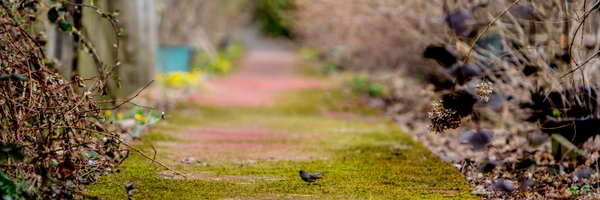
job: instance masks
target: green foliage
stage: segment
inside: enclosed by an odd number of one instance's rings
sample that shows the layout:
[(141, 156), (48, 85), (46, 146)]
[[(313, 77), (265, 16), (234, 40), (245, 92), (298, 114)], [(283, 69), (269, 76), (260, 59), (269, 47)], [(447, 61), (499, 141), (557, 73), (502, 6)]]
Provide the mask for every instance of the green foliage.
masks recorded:
[(588, 194), (592, 192), (592, 187), (588, 184), (583, 185), (579, 184), (577, 184), (570, 187), (569, 188), (570, 192), (571, 190), (572, 196), (578, 197), (577, 196)]
[(301, 57), (305, 60), (310, 61), (318, 61), (321, 56), (321, 54), (317, 49), (313, 48), (303, 47), (304, 48), (300, 48), (299, 53)]
[[(33, 195), (33, 191), (29, 190), (27, 190), (25, 182), (16, 182), (14, 181), (4, 173), (5, 172), (0, 171), (0, 197), (5, 200), (20, 199), (31, 199), (33, 198), (32, 193)], [(36, 188), (31, 188), (34, 189)]]
[(196, 54), (194, 62), (192, 67), (192, 71), (199, 71), (210, 74), (221, 75), (225, 74), (231, 71), (233, 63), (241, 57), (244, 51), (243, 45), (241, 41), (237, 39), (233, 39), (224, 49), (220, 50), (214, 58), (209, 57), (209, 55), (205, 52), (201, 51)]
[(370, 80), (364, 76), (354, 76), (349, 82), (351, 88), (353, 92), (362, 93), (368, 90), (368, 88), (370, 84)]
[(13, 199), (11, 198), (17, 195), (17, 185), (5, 175), (3, 174), (5, 173), (0, 172), (0, 197), (1, 195), (3, 199)]
[(376, 82), (372, 80), (366, 76), (355, 76), (349, 81), (349, 85), (352, 90), (353, 91), (357, 93), (366, 94), (372, 97), (384, 98), (388, 96), (389, 94), (389, 90), (384, 84)]
[(302, 67), (300, 67), (303, 71), (304, 74), (311, 76), (320, 76), (324, 75), (326, 76), (335, 74), (339, 73), (342, 69), (340, 64), (332, 60), (323, 60), (325, 57), (323, 53), (316, 49), (312, 48), (301, 48), (298, 53), (299, 53), (301, 57), (305, 62), (302, 63)]
[(323, 68), (322, 69), (323, 73), (330, 75), (330, 74), (334, 74), (340, 71), (340, 66), (332, 62), (325, 62), (327, 63), (323, 64)]
[(162, 84), (170, 88), (185, 89), (193, 88), (198, 86), (203, 75), (207, 74), (214, 75), (222, 75), (226, 74), (232, 70), (235, 61), (241, 57), (244, 51), (243, 43), (238, 39), (234, 39), (226, 46), (217, 52), (217, 55), (212, 58), (205, 52), (203, 51), (198, 52), (195, 56), (192, 64), (192, 68), (191, 72), (173, 72), (165, 74), (159, 74), (156, 79)]
[(235, 60), (241, 57), (244, 52), (244, 47), (242, 41), (238, 39), (233, 39), (232, 42), (227, 45), (224, 50), (223, 50), (219, 53), (224, 57), (229, 60)]
[(62, 31), (69, 32), (73, 31), (73, 25), (69, 22), (65, 20), (60, 20), (58, 24), (59, 27)]
[(1, 198), (6, 200), (11, 199), (25, 199), (32, 198), (31, 195), (32, 191), (28, 191), (24, 182), (16, 182), (14, 181), (9, 177), (4, 174), (4, 172), (0, 171), (0, 196)]
[(257, 5), (255, 12), (256, 18), (258, 22), (263, 33), (271, 36), (280, 37), (292, 37), (293, 33), (291, 21), (288, 16), (288, 12), (294, 9), (294, 6), (291, 0), (258, 0)]
[(68, 18), (70, 14), (68, 11), (62, 4), (56, 3), (56, 5), (50, 8), (47, 13), (47, 18), (49, 21), (58, 25), (59, 29), (65, 32), (70, 32), (74, 31), (74, 27), (72, 23), (68, 20), (66, 19)]
[(0, 142), (0, 163), (6, 162), (8, 160), (17, 161), (21, 161), (24, 159), (25, 155), (24, 155), (22, 146), (14, 143), (2, 144)]
[(111, 110), (104, 110), (104, 114), (108, 120), (115, 122), (122, 120), (129, 119), (135, 119), (138, 124), (141, 125), (153, 124), (162, 118), (162, 113), (157, 111), (142, 107), (136, 107), (132, 107), (127, 109), (121, 109), (118, 111), (114, 112)]
[(47, 14), (48, 20), (53, 23), (57, 21), (59, 17), (59, 12), (57, 7), (53, 7), (50, 9), (49, 10)]

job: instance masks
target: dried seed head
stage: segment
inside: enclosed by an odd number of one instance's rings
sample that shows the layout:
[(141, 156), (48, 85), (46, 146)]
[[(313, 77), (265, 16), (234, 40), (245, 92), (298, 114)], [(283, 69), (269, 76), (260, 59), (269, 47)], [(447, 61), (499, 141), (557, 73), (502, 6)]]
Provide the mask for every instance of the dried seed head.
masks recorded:
[(480, 99), (481, 100), (485, 102), (489, 101), (489, 97), (490, 97), (493, 91), (493, 86), (491, 82), (487, 81), (482, 81), (480, 84), (476, 85), (476, 91)]
[(429, 119), (430, 117), (431, 123), (429, 126), (429, 131), (437, 133), (442, 133), (448, 129), (454, 129), (460, 126), (461, 122), (461, 117), (457, 114), (455, 110), (449, 109), (444, 108), (441, 100), (437, 100), (432, 103), (432, 107), (428, 114)]

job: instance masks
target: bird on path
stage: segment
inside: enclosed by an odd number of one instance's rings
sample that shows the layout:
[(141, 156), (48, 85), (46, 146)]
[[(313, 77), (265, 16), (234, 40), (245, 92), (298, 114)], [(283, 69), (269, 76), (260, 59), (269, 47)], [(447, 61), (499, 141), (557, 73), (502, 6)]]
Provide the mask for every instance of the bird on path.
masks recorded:
[(313, 173), (304, 171), (305, 170), (301, 170), (299, 171), (300, 177), (301, 177), (303, 181), (310, 183), (317, 181), (315, 180), (321, 179), (324, 174), (328, 172), (317, 173)]

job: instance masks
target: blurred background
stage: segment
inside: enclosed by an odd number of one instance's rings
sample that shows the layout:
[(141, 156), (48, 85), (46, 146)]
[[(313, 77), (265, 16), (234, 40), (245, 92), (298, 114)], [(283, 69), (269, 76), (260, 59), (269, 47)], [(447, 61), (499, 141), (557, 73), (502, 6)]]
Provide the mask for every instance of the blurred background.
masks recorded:
[[(183, 72), (187, 73), (203, 71), (209, 71), (217, 74), (229, 71), (231, 58), (241, 53), (241, 44), (235, 32), (252, 21), (253, 5), (250, 1), (242, 0), (225, 0), (221, 1), (203, 0), (133, 0), (131, 1), (94, 1), (96, 6), (109, 12), (118, 12), (118, 19), (122, 27), (123, 35), (120, 47), (121, 64), (116, 73), (124, 84), (121, 90), (110, 90), (112, 98), (121, 98), (131, 95), (151, 81), (164, 75), (176, 72)], [(98, 70), (90, 63), (94, 61), (88, 56), (83, 56), (82, 52), (73, 52), (73, 41), (68, 34), (61, 31), (56, 28), (48, 28), (48, 53), (59, 61), (59, 71), (66, 77), (71, 77), (78, 74), (85, 78), (91, 76)], [(74, 17), (75, 24), (80, 23), (88, 30), (83, 30), (91, 39), (101, 57), (109, 63), (113, 60), (115, 55), (113, 30), (109, 21), (105, 20), (92, 9), (83, 9), (81, 15)], [(170, 85), (177, 86), (182, 85), (189, 74), (174, 74), (175, 77), (164, 76), (165, 81)], [(77, 0), (76, 3), (90, 3)]]
[[(114, 1), (94, 1), (96, 6), (111, 12), (117, 12), (123, 34), (119, 48), (115, 50), (112, 26), (92, 9), (83, 9), (80, 15), (73, 16), (74, 25), (82, 30), (93, 42), (100, 57), (110, 63), (118, 49), (121, 62), (115, 73), (120, 81), (109, 82), (110, 96), (115, 99), (131, 96), (154, 80), (160, 83), (158, 88), (141, 96), (141, 104), (167, 111), (177, 99), (184, 98), (186, 92), (194, 91), (203, 80), (227, 74), (236, 68), (236, 61), (248, 50), (274, 50), (287, 47), (291, 50), (297, 50), (304, 60), (319, 63), (315, 74), (342, 77), (348, 88), (364, 95), (367, 102), (396, 118), (405, 129), (421, 133), (424, 142), (434, 141), (420, 122), (431, 121), (434, 133), (461, 127), (463, 131), (482, 127), (479, 121), (463, 123), (459, 120), (480, 112), (488, 118), (490, 126), (509, 127), (510, 132), (516, 134), (547, 131), (557, 124), (571, 124), (571, 118), (583, 119), (585, 124), (590, 123), (589, 119), (597, 120), (596, 104), (590, 100), (598, 88), (594, 83), (600, 80), (597, 56), (600, 46), (598, 40), (599, 17), (597, 13), (599, 2), (559, 1), (554, 2), (530, 1), (502, 1), (494, 2), (482, 0), (450, 1), (386, 0), (373, 1), (357, 0), (344, 1), (322, 0), (142, 0)], [(68, 34), (49, 27), (47, 52), (59, 62), (58, 71), (66, 77), (78, 75), (89, 77), (97, 73), (93, 60), (74, 44)], [(458, 110), (461, 116), (455, 116), (454, 120), (431, 118), (432, 101), (445, 100), (444, 109)], [(597, 133), (577, 134), (577, 144), (582, 144)], [(574, 128), (558, 129), (565, 137), (574, 137)], [(557, 97), (549, 101), (544, 97), (553, 92)], [(572, 107), (582, 112), (567, 111)], [(530, 127), (538, 122), (543, 127)], [(122, 81), (121, 89), (115, 88)]]
[[(580, 100), (594, 95), (598, 87), (593, 84), (600, 79), (597, 57), (599, 46), (598, 38), (599, 18), (597, 14), (598, 2), (560, 1), (550, 2), (526, 1), (501, 1), (495, 2), (480, 0), (458, 1), (380, 0), (378, 1), (290, 0), (130, 0), (126, 1), (96, 1), (95, 5), (110, 12), (118, 12), (123, 35), (119, 49), (115, 48), (111, 25), (91, 8), (73, 16), (74, 25), (82, 30), (96, 46), (96, 50), (102, 59), (110, 61), (118, 50), (121, 62), (116, 72), (123, 88), (110, 90), (110, 96), (115, 99), (130, 96), (153, 80), (158, 80), (164, 87), (188, 90), (197, 86), (199, 80), (226, 74), (235, 68), (235, 61), (248, 49), (275, 49), (282, 44), (296, 47), (305, 59), (319, 61), (319, 73), (332, 74), (343, 71), (355, 73), (348, 84), (352, 89), (366, 94), (371, 104), (398, 118), (403, 124), (419, 118), (427, 122), (431, 104), (436, 99), (469, 99), (467, 109), (455, 119), (472, 115), (473, 108), (486, 103), (481, 112), (488, 112), (491, 123), (517, 127), (513, 132), (540, 132), (539, 128), (526, 127), (521, 124), (536, 123), (554, 125), (572, 122), (564, 118), (596, 118), (598, 114), (592, 102)], [(82, 56), (84, 49), (77, 49), (66, 33), (50, 27), (48, 34), (48, 53), (59, 62), (58, 71), (66, 77), (77, 75), (88, 77), (98, 72), (89, 56)], [(431, 119), (434, 126), (442, 127), (448, 123), (454, 123), (449, 129), (459, 128), (460, 120), (448, 121)], [(149, 99), (164, 99), (172, 90), (165, 89), (150, 95)], [(464, 101), (446, 101), (444, 108), (458, 110)], [(549, 103), (544, 97), (551, 91), (558, 97)], [(467, 130), (480, 127), (479, 122), (466, 124)], [(566, 137), (572, 137), (574, 129), (563, 130)], [(574, 106), (583, 112), (571, 112), (566, 109)], [(560, 98), (580, 103), (571, 105)], [(583, 137), (577, 143), (584, 143), (589, 137)], [(152, 107), (166, 108), (173, 103)], [(118, 81), (109, 83), (110, 87), (116, 87)], [(448, 128), (439, 128), (434, 132), (442, 132)], [(409, 123), (402, 125), (408, 128), (414, 126)], [(566, 104), (557, 109), (554, 104)], [(481, 101), (476, 98), (483, 94)], [(497, 90), (490, 89), (490, 84)]]
[[(302, 55), (325, 62), (324, 71), (331, 72), (349, 69), (365, 72), (383, 71), (384, 73), (410, 70), (425, 63), (421, 56), (414, 56), (413, 52), (422, 52), (428, 44), (445, 41), (448, 37), (442, 19), (444, 13), (441, 2), (431, 2), (387, 0), (373, 2), (369, 1), (357, 1), (349, 3), (344, 1), (298, 0), (218, 0), (141, 0), (119, 1), (94, 1), (96, 6), (109, 12), (117, 12), (123, 34), (119, 51), (121, 64), (116, 72), (123, 83), (123, 89), (109, 91), (112, 98), (122, 98), (133, 94), (152, 80), (157, 80), (169, 86), (180, 88), (196, 84), (194, 80), (203, 75), (225, 74), (230, 71), (235, 60), (247, 48), (272, 48), (278, 44), (294, 42), (297, 47), (302, 45)], [(89, 78), (96, 73), (92, 58), (84, 55), (83, 48), (73, 52), (73, 41), (66, 32), (50, 27), (48, 33), (48, 54), (59, 62), (59, 71), (66, 77), (72, 77), (77, 74)], [(110, 23), (92, 9), (82, 9), (81, 15), (73, 16), (74, 24), (80, 26), (96, 46), (96, 50), (107, 63), (115, 59), (114, 34)], [(276, 44), (267, 47), (270, 43), (256, 40), (265, 37), (271, 39), (276, 38)], [(76, 3), (89, 3), (83, 0), (75, 0)], [(429, 16), (421, 15), (425, 10)], [(115, 87), (116, 83), (110, 83), (111, 87)]]

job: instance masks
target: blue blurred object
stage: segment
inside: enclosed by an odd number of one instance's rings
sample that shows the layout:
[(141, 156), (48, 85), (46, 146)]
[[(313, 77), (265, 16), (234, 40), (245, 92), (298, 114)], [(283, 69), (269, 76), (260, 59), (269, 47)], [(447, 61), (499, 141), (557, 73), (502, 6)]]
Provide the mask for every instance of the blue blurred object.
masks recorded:
[(182, 46), (166, 46), (162, 45), (159, 47), (157, 59), (159, 70), (162, 73), (168, 73), (178, 71), (187, 72), (191, 71), (190, 70), (192, 55), (192, 50), (190, 47)]
[(503, 50), (503, 39), (499, 32), (495, 31), (491, 31), (486, 33), (480, 38), (480, 39), (476, 41), (477, 46), (479, 46), (479, 47), (487, 50), (490, 51), (496, 55), (499, 55)]

